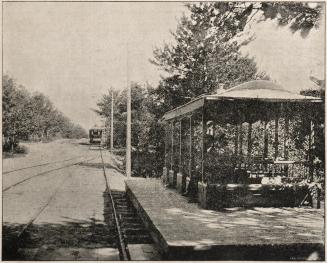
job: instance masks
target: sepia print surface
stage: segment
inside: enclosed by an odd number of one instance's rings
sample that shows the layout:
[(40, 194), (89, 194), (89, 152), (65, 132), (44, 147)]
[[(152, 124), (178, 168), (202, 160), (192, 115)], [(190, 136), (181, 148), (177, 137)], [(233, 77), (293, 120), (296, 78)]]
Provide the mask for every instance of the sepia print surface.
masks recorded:
[(29, 261), (51, 261), (183, 260), (325, 261), (325, 29), (325, 2), (55, 2), (48, 1), (29, 2), (2, 2), (2, 260)]

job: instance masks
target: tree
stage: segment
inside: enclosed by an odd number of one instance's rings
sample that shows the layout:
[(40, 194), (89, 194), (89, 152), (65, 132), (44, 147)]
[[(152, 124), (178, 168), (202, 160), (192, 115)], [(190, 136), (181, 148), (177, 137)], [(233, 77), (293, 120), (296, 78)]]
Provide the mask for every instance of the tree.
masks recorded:
[(28, 92), (25, 88), (21, 86), (17, 87), (15, 81), (7, 76), (3, 76), (3, 80), (3, 132), (4, 136), (9, 138), (12, 146), (16, 145), (17, 138), (26, 138), (30, 129), (31, 129), (31, 124), (29, 116), (30, 115), (28, 110), (30, 96)]
[[(133, 173), (139, 175), (145, 176), (146, 175), (153, 176), (153, 174), (159, 174), (158, 169), (162, 168), (163, 158), (163, 149), (162, 144), (163, 130), (159, 118), (159, 105), (156, 104), (155, 97), (156, 96), (155, 89), (149, 85), (143, 86), (136, 83), (131, 83), (131, 95), (132, 99), (131, 103), (132, 117), (132, 144), (133, 150), (132, 155)], [(123, 89), (121, 92), (114, 91), (114, 146), (117, 148), (124, 148), (126, 145), (126, 131), (127, 89)], [(104, 94), (97, 105), (99, 107), (95, 111), (100, 115), (110, 118), (111, 104), (111, 95)]]
[(213, 28), (219, 36), (225, 42), (231, 39), (236, 35), (243, 32), (247, 24), (255, 22), (253, 21), (254, 16), (259, 14), (262, 18), (257, 22), (263, 22), (269, 19), (276, 19), (279, 26), (289, 26), (292, 33), (299, 31), (303, 37), (307, 36), (311, 29), (319, 27), (321, 22), (321, 17), (324, 10), (324, 3), (294, 2), (221, 2), (207, 3), (203, 2), (198, 4), (189, 4), (188, 6), (194, 19), (198, 23), (204, 24)]
[(300, 31), (304, 38), (312, 28), (317, 28), (320, 24), (320, 20), (324, 7), (322, 3), (266, 2), (202, 2), (194, 4), (187, 4), (189, 15), (184, 15), (180, 20), (176, 32), (171, 32), (175, 39), (174, 44), (166, 44), (161, 48), (154, 49), (154, 57), (151, 62), (167, 72), (168, 76), (163, 77), (157, 91), (159, 101), (169, 106), (162, 108), (169, 109), (178, 106), (203, 93), (212, 93), (221, 84), (228, 88), (242, 82), (255, 79), (269, 79), (265, 72), (258, 72), (254, 60), (240, 55), (239, 48), (253, 40), (252, 36), (246, 37), (241, 44), (236, 41), (237, 37), (243, 34), (247, 24), (255, 22), (254, 17), (258, 23), (262, 23), (268, 19), (275, 19), (280, 26), (289, 26), (291, 32)]
[(2, 99), (3, 121), (3, 135), (5, 139), (5, 142), (3, 146), (4, 150), (14, 149), (18, 144), (18, 140), (28, 140), (32, 137), (45, 139), (47, 140), (54, 137), (59, 134), (61, 136), (67, 138), (76, 138), (87, 137), (86, 131), (79, 126), (74, 124), (58, 110), (54, 106), (52, 102), (46, 96), (41, 93), (30, 94), (30, 92), (24, 87), (20, 85), (17, 85), (13, 78), (6, 75), (3, 78), (3, 95)]
[(248, 80), (267, 78), (266, 74), (258, 73), (255, 62), (250, 58), (241, 56), (239, 50), (239, 46), (236, 42), (231, 40), (242, 28), (239, 24), (243, 17), (247, 15), (247, 8), (236, 8), (235, 4), (223, 3), (204, 3), (187, 5), (191, 13), (189, 16), (183, 16), (180, 21), (176, 31), (173, 35), (175, 39), (175, 44), (165, 44), (163, 48), (156, 48), (154, 51), (154, 59), (150, 61), (168, 73), (167, 77), (163, 78), (157, 90), (158, 99), (172, 108), (184, 103), (197, 96), (204, 93), (212, 93), (222, 83), (225, 89)]

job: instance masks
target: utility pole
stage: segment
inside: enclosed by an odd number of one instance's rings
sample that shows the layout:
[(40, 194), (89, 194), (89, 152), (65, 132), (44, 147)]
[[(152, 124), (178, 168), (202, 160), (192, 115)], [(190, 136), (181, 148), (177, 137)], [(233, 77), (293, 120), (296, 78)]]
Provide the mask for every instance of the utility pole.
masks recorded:
[(127, 92), (127, 125), (126, 148), (126, 176), (129, 177), (131, 176), (131, 89), (130, 85), (128, 85)]
[(113, 143), (114, 143), (113, 136), (114, 132), (113, 134), (114, 126), (114, 116), (113, 112), (114, 108), (114, 98), (113, 89), (111, 88), (112, 89), (111, 96), (111, 121), (110, 128), (111, 126), (110, 133), (111, 131), (110, 138), (110, 146), (111, 152), (112, 152), (114, 148)]
[(131, 87), (129, 81), (129, 46), (127, 41), (126, 45), (127, 57), (126, 56), (127, 78), (127, 116), (126, 143), (126, 175), (127, 177), (131, 177)]

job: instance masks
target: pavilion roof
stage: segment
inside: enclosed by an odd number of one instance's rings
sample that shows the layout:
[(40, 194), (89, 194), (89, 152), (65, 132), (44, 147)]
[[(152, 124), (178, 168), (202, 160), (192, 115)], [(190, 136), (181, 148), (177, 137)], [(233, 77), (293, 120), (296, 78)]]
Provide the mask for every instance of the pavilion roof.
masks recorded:
[(281, 86), (273, 82), (264, 80), (255, 80), (253, 81), (246, 82), (227, 90), (223, 90), (215, 94), (209, 95), (202, 95), (189, 102), (166, 113), (163, 117), (164, 120), (168, 120), (182, 115), (193, 111), (203, 106), (206, 100), (215, 101), (219, 101), (226, 100), (238, 102), (243, 101), (264, 101), (268, 103), (271, 102), (310, 102), (314, 103), (323, 101), (320, 98), (302, 95), (293, 93)]

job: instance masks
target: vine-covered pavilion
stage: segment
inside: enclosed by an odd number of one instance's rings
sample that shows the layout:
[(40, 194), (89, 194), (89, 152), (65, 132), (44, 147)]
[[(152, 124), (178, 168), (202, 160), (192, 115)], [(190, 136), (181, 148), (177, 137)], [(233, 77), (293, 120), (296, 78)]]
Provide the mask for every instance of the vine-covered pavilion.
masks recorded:
[(202, 95), (189, 102), (166, 113), (163, 118), (166, 122), (165, 155), (165, 163), (163, 171), (163, 179), (166, 184), (177, 188), (180, 192), (197, 198), (201, 206), (205, 208), (215, 207), (249, 206), (295, 206), (302, 201), (307, 192), (304, 181), (317, 175), (314, 164), (315, 142), (321, 127), (319, 122), (323, 117), (323, 101), (319, 98), (295, 94), (270, 81), (257, 80), (244, 83), (227, 90), (218, 90), (216, 94)]

